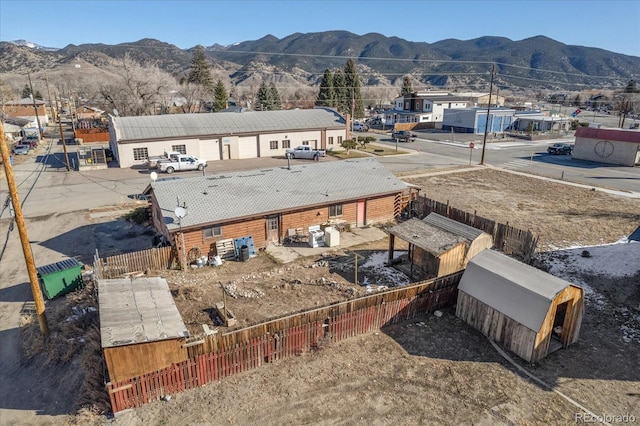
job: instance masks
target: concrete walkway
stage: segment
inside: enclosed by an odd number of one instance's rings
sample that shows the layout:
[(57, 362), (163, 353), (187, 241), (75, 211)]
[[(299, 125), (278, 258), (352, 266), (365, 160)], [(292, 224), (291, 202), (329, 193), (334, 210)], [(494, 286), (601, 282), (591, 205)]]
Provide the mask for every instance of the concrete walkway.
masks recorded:
[(381, 240), (387, 236), (384, 231), (376, 227), (371, 226), (362, 228), (354, 228), (350, 231), (345, 231), (340, 234), (340, 243), (338, 246), (330, 247), (325, 246), (321, 247), (313, 248), (303, 244), (292, 246), (270, 244), (266, 249), (269, 254), (283, 263), (288, 263), (293, 262), (301, 257), (316, 256), (326, 253), (359, 245), (364, 243)]

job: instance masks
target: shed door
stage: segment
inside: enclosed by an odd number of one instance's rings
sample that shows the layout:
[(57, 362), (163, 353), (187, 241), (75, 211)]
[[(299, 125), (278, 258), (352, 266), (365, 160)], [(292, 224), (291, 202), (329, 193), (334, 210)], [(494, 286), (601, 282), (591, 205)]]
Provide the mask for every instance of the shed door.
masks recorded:
[(361, 227), (366, 225), (366, 216), (365, 218), (366, 210), (366, 200), (358, 200), (357, 205), (357, 214), (356, 223), (357, 227)]
[(268, 242), (272, 242), (277, 243), (279, 242), (279, 216), (273, 216), (266, 219), (266, 238)]

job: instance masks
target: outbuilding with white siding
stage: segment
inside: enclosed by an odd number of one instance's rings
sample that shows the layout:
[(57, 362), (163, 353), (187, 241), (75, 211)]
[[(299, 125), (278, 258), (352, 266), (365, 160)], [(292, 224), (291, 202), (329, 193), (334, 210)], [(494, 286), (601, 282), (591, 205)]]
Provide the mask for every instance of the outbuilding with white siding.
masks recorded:
[(334, 110), (327, 108), (316, 108), (305, 110), (254, 111), (126, 117), (118, 117), (110, 116), (110, 146), (121, 168), (145, 164), (148, 157), (162, 155), (166, 152), (176, 151), (210, 161), (264, 157), (284, 156), (287, 148), (291, 148), (301, 145), (308, 145), (315, 149), (342, 150), (341, 144), (347, 136), (346, 119)]
[(575, 137), (575, 144), (572, 153), (573, 158), (578, 159), (596, 162), (628, 166), (640, 165), (640, 131), (636, 130), (620, 129), (608, 129), (588, 127), (581, 127), (576, 130)]

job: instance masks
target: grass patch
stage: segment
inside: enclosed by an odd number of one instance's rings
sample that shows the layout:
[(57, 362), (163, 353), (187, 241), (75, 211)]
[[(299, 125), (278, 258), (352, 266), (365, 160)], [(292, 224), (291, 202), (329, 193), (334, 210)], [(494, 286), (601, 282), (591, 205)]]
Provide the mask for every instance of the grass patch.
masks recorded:
[(371, 156), (363, 152), (358, 152), (358, 150), (352, 149), (352, 151), (351, 149), (347, 155), (347, 151), (335, 151), (327, 154), (337, 158), (343, 159), (347, 159), (360, 158), (367, 157)]
[(364, 148), (358, 148), (358, 151), (364, 152), (375, 155), (380, 156), (395, 155), (406, 154), (409, 152), (402, 150), (397, 150), (397, 152), (395, 148), (388, 148), (384, 146), (378, 145), (368, 145)]

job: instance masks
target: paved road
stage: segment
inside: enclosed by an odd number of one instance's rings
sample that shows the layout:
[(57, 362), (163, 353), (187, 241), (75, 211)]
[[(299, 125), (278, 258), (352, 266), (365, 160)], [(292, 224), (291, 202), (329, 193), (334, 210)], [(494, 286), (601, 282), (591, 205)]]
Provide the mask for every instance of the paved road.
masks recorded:
[[(531, 142), (518, 140), (503, 142), (489, 139), (485, 153), (484, 164), (505, 169), (531, 173), (537, 175), (595, 186), (625, 191), (640, 192), (640, 167), (624, 167), (583, 161), (574, 159), (569, 155), (548, 155), (546, 149), (550, 144), (559, 142), (572, 143), (576, 140), (572, 137)], [(448, 135), (417, 132), (418, 137), (415, 142), (398, 144), (399, 149), (408, 149), (416, 152), (405, 164), (403, 157), (395, 158), (384, 157), (378, 160), (395, 172), (404, 171), (422, 165), (424, 169), (467, 164), (480, 164), (482, 153), (482, 135), (453, 135), (453, 143)], [(377, 134), (378, 142), (389, 147), (395, 147), (396, 143), (389, 136)], [(474, 142), (474, 149), (469, 149), (469, 142)]]

